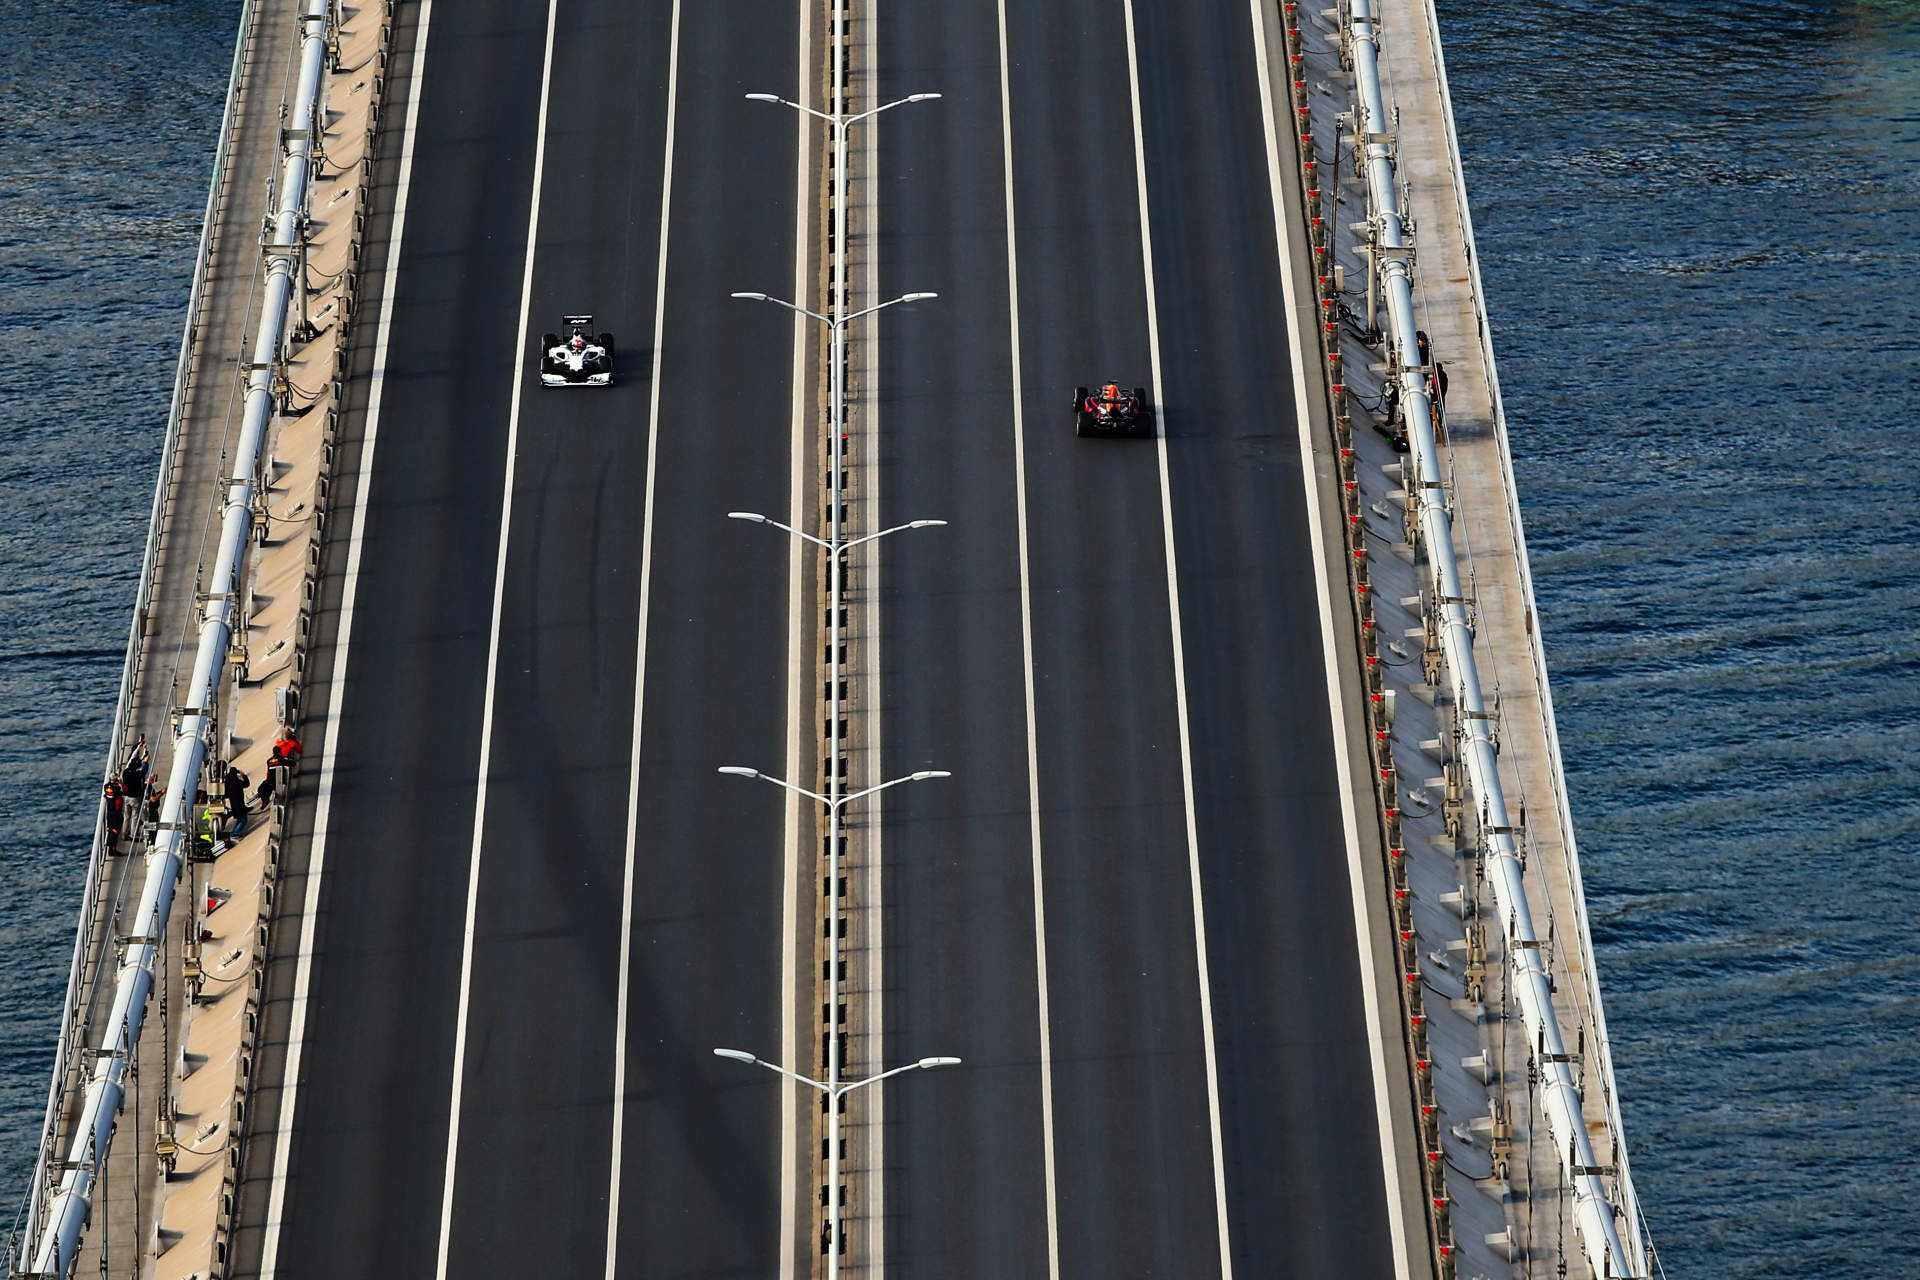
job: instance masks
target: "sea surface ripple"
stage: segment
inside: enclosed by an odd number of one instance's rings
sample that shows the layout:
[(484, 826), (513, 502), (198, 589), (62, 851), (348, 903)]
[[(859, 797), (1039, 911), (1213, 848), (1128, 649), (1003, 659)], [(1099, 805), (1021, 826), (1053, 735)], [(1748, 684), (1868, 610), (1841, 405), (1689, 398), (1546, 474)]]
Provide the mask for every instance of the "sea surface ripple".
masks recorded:
[[(1920, 902), (1907, 861), (1920, 843), (1920, 465), (1906, 396), (1920, 388), (1920, 20), (1907, 4), (1604, 4), (1594, 0), (1440, 0), (1443, 23), (1637, 1181), (1670, 1275), (1715, 1280), (1784, 1275), (1905, 1280), (1920, 1274), (1913, 1189), (1920, 1184)], [(10, 0), (0, 6), (0, 802), (0, 1187), (24, 1189), (41, 1117), (102, 750), (107, 737), (238, 7), (234, 0)]]

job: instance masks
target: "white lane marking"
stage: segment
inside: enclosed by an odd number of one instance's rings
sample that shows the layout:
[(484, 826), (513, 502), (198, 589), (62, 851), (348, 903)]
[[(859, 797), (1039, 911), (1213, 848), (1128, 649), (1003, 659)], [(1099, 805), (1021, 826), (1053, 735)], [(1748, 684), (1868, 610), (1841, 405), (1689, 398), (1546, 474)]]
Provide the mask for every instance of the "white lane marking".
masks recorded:
[(477, 907), (491, 751), (491, 739), (515, 477), (519, 416), (524, 371), (527, 363), (527, 334), (540, 207), (542, 177), (558, 0), (550, 0), (536, 132), (536, 142), (519, 329), (512, 355), (514, 372), (510, 404), (501, 516), (479, 755), (476, 771), (477, 790), (466, 904), (455, 1042), (452, 1061), (449, 1128), (436, 1272), (437, 1280), (446, 1280), (451, 1236)]
[[(885, 792), (872, 796), (866, 824), (864, 882), (866, 927), (863, 940), (868, 949), (865, 1038), (869, 1070), (885, 1070), (884, 900), (883, 833)], [(884, 539), (865, 546), (867, 572), (864, 649), (866, 756), (871, 763), (870, 780), (883, 777), (880, 606)], [(863, 1091), (867, 1136), (867, 1273), (877, 1278), (885, 1275), (886, 1251), (885, 1170), (886, 1090), (878, 1088)], [(869, 530), (882, 528), (878, 359), (882, 317), (874, 316), (868, 324), (866, 341), (861, 345), (863, 434), (867, 443), (865, 504)], [(885, 120), (878, 116), (867, 123), (863, 140), (865, 181), (862, 200), (865, 297), (879, 299), (879, 227), (877, 205), (877, 135)], [(871, 85), (878, 68), (876, 44), (878, 0), (869, 0), (866, 25), (866, 84)], [(857, 181), (850, 168), (849, 188)]]
[(1048, 1277), (1059, 1280), (1059, 1231), (1055, 1151), (1050, 1014), (1038, 768), (1038, 751), (1027, 508), (1018, 276), (1006, 0), (998, 0), (1001, 111), (1007, 249), (1012, 392), (1025, 715), (1027, 730), (1027, 760), (1041, 1079), (1042, 1133), (1048, 1251)]
[(1155, 404), (1161, 407), (1156, 429), (1164, 539), (1166, 548), (1174, 673), (1199, 993), (1203, 1035), (1221, 1273), (1223, 1280), (1232, 1280), (1233, 1272), (1227, 1204), (1218, 1071), (1193, 778), (1188, 703), (1184, 674), (1184, 655), (1163, 390), (1141, 100), (1133, 0), (1124, 0), (1125, 21), (1148, 322), (1149, 349)]
[(278, 1112), (270, 1196), (261, 1263), (261, 1280), (275, 1280), (289, 1173), (290, 1153), (314, 959), (319, 894), (323, 879), (331, 806), (368, 505), (377, 442), (399, 264), (410, 191), (410, 181), (433, 0), (421, 0), (413, 49), (406, 115), (402, 132), (391, 235), (384, 271), (364, 433), (347, 554), (334, 670), (332, 674), (311, 845), (306, 878), (281, 1104)]
[[(798, 1067), (804, 1060), (797, 1009), (812, 1006), (811, 965), (801, 966), (799, 949), (813, 938), (812, 905), (808, 906), (808, 924), (801, 927), (801, 886), (813, 884), (815, 860), (803, 838), (801, 798), (789, 792), (784, 825), (780, 1011), (783, 1060)], [(812, 621), (806, 604), (809, 546), (797, 538), (789, 538), (787, 778), (802, 778), (807, 767), (806, 728), (813, 720)], [(807, 363), (811, 322), (796, 314), (792, 317), (791, 414), (788, 525), (803, 529), (813, 464), (810, 425), (813, 408), (808, 398)], [(783, 1079), (780, 1085), (781, 1110), (780, 1135), (780, 1280), (796, 1280), (799, 1198), (799, 1085)], [(805, 298), (809, 284), (809, 262), (813, 117), (796, 111), (795, 221), (793, 299)], [(798, 101), (811, 107), (816, 76), (811, 64), (811, 4), (802, 0), (799, 6), (797, 70)], [(802, 999), (801, 974), (807, 974), (808, 994)]]
[(1294, 369), (1303, 482), (1306, 493), (1333, 736), (1352, 891), (1367, 1038), (1374, 1082), (1390, 1230), (1397, 1274), (1402, 1280), (1411, 1277), (1406, 1223), (1397, 1183), (1386, 1049), (1379, 1034), (1381, 999), (1371, 958), (1375, 941), (1369, 936), (1361, 850), (1348, 739), (1342, 728), (1345, 722), (1323, 531), (1321, 496), (1314, 472), (1312, 428), (1306, 410), (1310, 394), (1306, 375), (1310, 362), (1318, 359), (1318, 348), (1310, 348), (1299, 315), (1300, 300), (1283, 214), (1286, 205), (1273, 100), (1269, 47), (1261, 0), (1252, 0), (1251, 11), (1277, 246)]
[(628, 1033), (630, 975), (638, 835), (643, 722), (645, 696), (657, 457), (664, 344), (668, 251), (676, 121), (680, 0), (674, 0), (670, 18), (669, 63), (656, 291), (656, 317), (652, 340), (653, 358), (643, 504), (643, 530), (636, 645), (634, 704), (614, 1042), (613, 1106), (607, 1223), (605, 1280), (615, 1280), (620, 1206), (627, 1067), (625, 1051)]

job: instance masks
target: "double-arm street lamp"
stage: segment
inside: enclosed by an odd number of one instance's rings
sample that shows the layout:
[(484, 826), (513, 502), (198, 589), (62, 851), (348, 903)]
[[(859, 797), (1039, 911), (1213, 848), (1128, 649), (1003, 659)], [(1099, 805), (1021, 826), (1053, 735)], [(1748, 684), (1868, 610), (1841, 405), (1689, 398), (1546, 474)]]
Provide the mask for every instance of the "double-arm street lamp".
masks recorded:
[(833, 821), (837, 823), (839, 810), (846, 805), (881, 791), (910, 782), (948, 778), (952, 776), (949, 770), (925, 770), (906, 775), (850, 793), (836, 796), (815, 792), (775, 776), (750, 767), (729, 765), (719, 767), (718, 773), (762, 780), (816, 801), (828, 807)]
[(864, 112), (846, 115), (836, 112), (823, 111), (771, 93), (750, 93), (744, 96), (749, 100), (784, 105), (818, 118), (835, 129), (837, 134), (844, 134), (845, 127), (902, 105), (941, 98), (939, 92), (922, 92), (896, 99)]
[(845, 1081), (835, 1085), (816, 1080), (763, 1059), (747, 1051), (727, 1048), (717, 1048), (712, 1051), (716, 1056), (765, 1068), (777, 1074), (819, 1091), (827, 1096), (831, 1105), (844, 1095), (891, 1077), (915, 1070), (938, 1068), (959, 1065), (962, 1060), (953, 1056), (927, 1057), (854, 1081)]
[(937, 292), (925, 291), (911, 292), (845, 315), (821, 313), (789, 301), (759, 291), (734, 291), (730, 296), (737, 299), (766, 302), (814, 319), (830, 327), (844, 326), (873, 313), (903, 303), (933, 299), (939, 296)]
[(838, 540), (813, 535), (759, 513), (736, 511), (727, 513), (728, 518), (773, 527), (821, 548), (836, 556), (863, 545), (902, 531), (931, 527), (944, 527), (948, 522), (942, 519), (919, 519), (892, 526), (877, 532), (850, 539)]

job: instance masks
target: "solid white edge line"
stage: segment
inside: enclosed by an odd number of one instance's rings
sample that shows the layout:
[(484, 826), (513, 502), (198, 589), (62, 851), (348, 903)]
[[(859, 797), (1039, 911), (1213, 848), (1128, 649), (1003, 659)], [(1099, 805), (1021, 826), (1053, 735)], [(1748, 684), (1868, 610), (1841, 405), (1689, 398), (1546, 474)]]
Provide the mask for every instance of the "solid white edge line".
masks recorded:
[(672, 182), (677, 112), (678, 57), (681, 1), (674, 0), (670, 20), (667, 95), (653, 349), (645, 472), (632, 735), (613, 1055), (614, 1063), (605, 1278), (615, 1280), (619, 1222), (627, 1069), (625, 1050), (628, 1033), (630, 977), (636, 871), (652, 557), (665, 319)]
[(1174, 674), (1198, 980), (1203, 1034), (1221, 1273), (1223, 1280), (1233, 1280), (1214, 1019), (1211, 1005), (1210, 974), (1197, 827), (1179, 592), (1163, 392), (1141, 99), (1133, 0), (1124, 0), (1124, 9), (1147, 310), (1149, 347), (1155, 404), (1161, 408), (1156, 424), (1163, 530), (1166, 549)]
[(1410, 1280), (1407, 1228), (1397, 1182), (1386, 1050), (1378, 1033), (1382, 1003), (1371, 963), (1374, 941), (1369, 935), (1358, 818), (1354, 806), (1353, 769), (1345, 733), (1332, 598), (1327, 576), (1321, 497), (1314, 473), (1314, 444), (1308, 406), (1307, 366), (1319, 353), (1308, 349), (1295, 303), (1299, 295), (1285, 224), (1286, 201), (1274, 109), (1269, 43), (1259, 0), (1250, 4), (1278, 254), (1286, 316), (1294, 367), (1302, 477), (1306, 496), (1333, 739), (1353, 903), (1366, 1034), (1373, 1073), (1389, 1226), (1398, 1278)]
[(478, 891), (480, 878), (495, 693), (509, 544), (520, 407), (527, 352), (527, 335), (535, 257), (558, 0), (550, 0), (539, 105), (519, 332), (512, 355), (514, 373), (510, 404), (501, 515), (479, 754), (476, 770), (476, 800), (466, 904), (455, 1042), (452, 1059), (449, 1126), (436, 1271), (437, 1280), (447, 1280), (453, 1214)]
[(1043, 1160), (1046, 1210), (1049, 1280), (1059, 1280), (1059, 1227), (1055, 1147), (1049, 989), (1045, 921), (1044, 874), (1041, 832), (1035, 677), (1032, 634), (1031, 584), (1027, 508), (1018, 271), (1006, 0), (998, 0), (1001, 112), (1007, 250), (1013, 423), (1025, 715), (1027, 730), (1026, 759), (1027, 764), (1041, 1090)]
[(366, 418), (347, 554), (334, 670), (331, 674), (326, 732), (323, 742), (311, 847), (305, 877), (303, 906), (286, 1057), (261, 1266), (261, 1280), (275, 1280), (287, 1185), (290, 1179), (290, 1151), (314, 959), (319, 895), (323, 879), (330, 812), (371, 480), (376, 449), (400, 255), (408, 205), (414, 141), (421, 100), (424, 68), (433, 0), (421, 0), (409, 76), (409, 99), (402, 133), (391, 236), (384, 271)]
[[(811, 977), (812, 965), (800, 965), (800, 948), (812, 939), (812, 924), (800, 927), (801, 885), (814, 882), (808, 842), (803, 842), (801, 798), (788, 792), (784, 823), (780, 1012), (783, 1061), (802, 1063), (798, 1010), (802, 972)], [(785, 777), (798, 779), (805, 771), (804, 726), (812, 722), (812, 647), (806, 603), (807, 547), (799, 538), (788, 538), (788, 729)], [(809, 445), (811, 408), (807, 400), (808, 321), (796, 314), (792, 318), (790, 481), (787, 523), (796, 529), (805, 527), (806, 499), (813, 463)], [(799, 1085), (782, 1078), (780, 1137), (780, 1280), (796, 1280), (799, 1243)], [(808, 281), (813, 116), (796, 111), (795, 225), (793, 298), (805, 298)], [(812, 106), (811, 0), (801, 0), (798, 8), (797, 97), (804, 106)]]
[[(884, 816), (886, 793), (871, 796), (865, 829), (864, 891), (868, 955), (864, 1037), (869, 1049), (870, 1070), (885, 1070), (885, 987)], [(881, 667), (880, 604), (885, 538), (866, 544), (866, 631), (863, 643), (867, 758), (872, 762), (870, 779), (883, 778), (883, 696)], [(886, 1089), (862, 1090), (868, 1139), (866, 1189), (867, 1273), (878, 1280), (886, 1273)], [(862, 351), (863, 434), (868, 442), (865, 502), (871, 530), (882, 527), (879, 451), (879, 354), (883, 317), (871, 317)], [(864, 136), (863, 226), (861, 240), (868, 248), (863, 268), (866, 298), (879, 299), (879, 244), (877, 138), (885, 117), (869, 119)], [(872, 85), (878, 73), (876, 40), (879, 0), (866, 0), (866, 85)], [(849, 189), (858, 181), (850, 164)], [(873, 106), (876, 95), (869, 91), (868, 103)]]

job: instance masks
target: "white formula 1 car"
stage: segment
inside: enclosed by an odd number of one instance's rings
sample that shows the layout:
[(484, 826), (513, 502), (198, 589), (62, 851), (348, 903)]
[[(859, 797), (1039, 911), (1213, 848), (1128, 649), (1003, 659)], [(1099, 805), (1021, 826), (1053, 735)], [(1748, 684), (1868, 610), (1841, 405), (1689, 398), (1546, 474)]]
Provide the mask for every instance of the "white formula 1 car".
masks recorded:
[(540, 370), (542, 385), (550, 387), (609, 386), (612, 380), (613, 336), (603, 332), (594, 337), (588, 336), (594, 319), (591, 315), (569, 315), (563, 317), (566, 337), (551, 332), (543, 335), (540, 352)]

